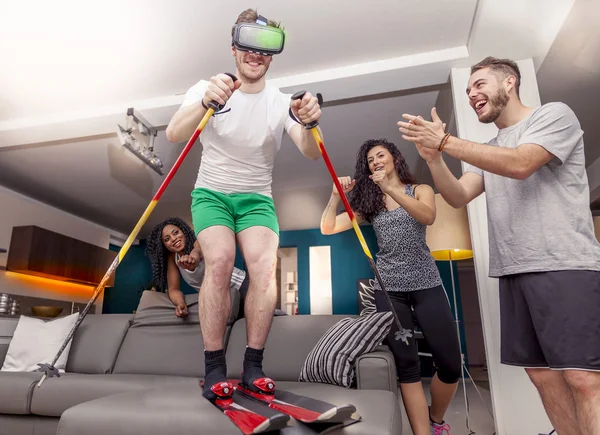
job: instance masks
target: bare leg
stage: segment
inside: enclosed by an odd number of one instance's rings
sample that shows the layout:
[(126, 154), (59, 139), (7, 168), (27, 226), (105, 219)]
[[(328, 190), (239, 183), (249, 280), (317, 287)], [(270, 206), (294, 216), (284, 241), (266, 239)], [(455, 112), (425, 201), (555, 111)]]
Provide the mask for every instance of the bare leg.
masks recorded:
[(410, 423), (413, 435), (430, 435), (429, 412), (427, 401), (421, 381), (412, 383), (401, 383), (400, 386), (402, 398), (409, 422)]
[[(564, 376), (563, 372), (544, 368), (538, 369), (526, 369), (527, 373), (539, 392), (542, 401), (547, 414), (553, 426), (559, 435), (582, 435), (585, 433), (579, 432), (576, 411), (576, 403), (572, 392)], [(595, 432), (585, 432), (586, 435)]]
[(277, 250), (279, 242), (278, 236), (269, 228), (256, 226), (245, 229), (238, 234), (238, 241), (248, 269), (249, 279), (249, 286), (245, 303), (245, 315), (247, 323), (247, 343), (250, 348), (257, 349), (263, 349), (270, 330), (277, 299), (277, 288), (275, 280), (277, 259)]
[(430, 387), (431, 401), (430, 415), (432, 420), (439, 423), (443, 421), (445, 413), (455, 394), (458, 386), (458, 382), (450, 384), (444, 383), (439, 380), (437, 373), (433, 377)]
[(575, 370), (567, 370), (563, 372), (574, 399), (579, 425), (580, 434), (600, 434), (600, 373), (587, 371)]
[(198, 241), (203, 253), (205, 264), (205, 276), (199, 294), (199, 310), (200, 324), (205, 350), (212, 351), (223, 349), (223, 341), (225, 334), (227, 320), (230, 310), (230, 282), (235, 256), (235, 238), (233, 233), (229, 228), (222, 226), (212, 226), (198, 233)]

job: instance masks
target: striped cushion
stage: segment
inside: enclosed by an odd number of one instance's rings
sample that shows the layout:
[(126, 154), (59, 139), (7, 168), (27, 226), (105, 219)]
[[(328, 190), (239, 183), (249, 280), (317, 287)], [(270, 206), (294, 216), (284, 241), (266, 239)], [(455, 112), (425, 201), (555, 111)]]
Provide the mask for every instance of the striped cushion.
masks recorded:
[(354, 366), (356, 359), (363, 354), (370, 352), (384, 340), (389, 333), (393, 322), (393, 314), (389, 311), (384, 312), (377, 312), (355, 318), (344, 318), (331, 327), (317, 343), (307, 357), (301, 370), (299, 381), (304, 382), (314, 382), (332, 384), (347, 387), (351, 387), (355, 375)]

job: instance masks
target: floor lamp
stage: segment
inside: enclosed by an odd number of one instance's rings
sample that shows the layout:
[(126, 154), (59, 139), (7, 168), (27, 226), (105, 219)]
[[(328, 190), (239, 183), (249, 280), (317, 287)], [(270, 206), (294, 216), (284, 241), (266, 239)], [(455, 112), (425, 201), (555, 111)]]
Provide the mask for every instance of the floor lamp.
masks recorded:
[(432, 255), (436, 261), (448, 261), (450, 265), (454, 305), (454, 310), (456, 329), (461, 355), (461, 362), (462, 368), (461, 373), (466, 409), (466, 424), (470, 434), (474, 433), (471, 429), (469, 423), (469, 411), (464, 372), (466, 372), (485, 406), (485, 402), (465, 364), (465, 358), (462, 352), (462, 342), (460, 332), (453, 262), (473, 258), (473, 255), (466, 207), (456, 209), (448, 204), (439, 193), (435, 195), (436, 215), (435, 223), (427, 228), (426, 239)]

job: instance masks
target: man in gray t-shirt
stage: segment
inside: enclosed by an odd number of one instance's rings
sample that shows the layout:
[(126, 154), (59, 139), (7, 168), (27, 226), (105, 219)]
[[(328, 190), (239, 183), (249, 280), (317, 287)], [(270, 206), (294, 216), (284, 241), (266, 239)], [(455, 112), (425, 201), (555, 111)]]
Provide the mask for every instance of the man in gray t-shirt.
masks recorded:
[[(427, 162), (438, 190), (451, 206), (462, 207), (485, 191), (488, 213), (490, 256), (490, 277), (500, 277), (501, 363), (524, 367), (539, 392), (548, 415), (558, 433), (600, 433), (600, 244), (595, 237), (590, 206), (589, 186), (585, 166), (583, 132), (574, 112), (563, 103), (549, 103), (537, 108), (524, 107), (519, 98), (520, 72), (517, 64), (510, 60), (489, 57), (472, 67), (467, 92), (470, 104), (481, 122), (496, 124), (499, 134), (485, 145), (453, 137), (444, 132), (444, 125), (433, 108), (431, 123), (418, 116), (404, 115), (407, 121), (398, 122), (404, 139), (414, 142), (420, 154)], [(465, 174), (457, 181), (441, 158), (444, 152), (469, 164)]]

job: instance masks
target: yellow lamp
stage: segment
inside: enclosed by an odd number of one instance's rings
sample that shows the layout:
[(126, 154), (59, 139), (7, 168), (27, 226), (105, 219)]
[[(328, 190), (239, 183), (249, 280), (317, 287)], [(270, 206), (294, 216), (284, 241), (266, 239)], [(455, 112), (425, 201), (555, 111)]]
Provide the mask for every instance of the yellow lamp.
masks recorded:
[(448, 204), (440, 194), (435, 194), (436, 215), (436, 219), (433, 225), (429, 226), (426, 233), (426, 241), (433, 257), (439, 261), (447, 261), (468, 259), (473, 258), (472, 248), (466, 206), (456, 209)]

